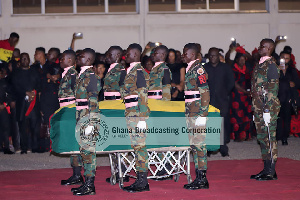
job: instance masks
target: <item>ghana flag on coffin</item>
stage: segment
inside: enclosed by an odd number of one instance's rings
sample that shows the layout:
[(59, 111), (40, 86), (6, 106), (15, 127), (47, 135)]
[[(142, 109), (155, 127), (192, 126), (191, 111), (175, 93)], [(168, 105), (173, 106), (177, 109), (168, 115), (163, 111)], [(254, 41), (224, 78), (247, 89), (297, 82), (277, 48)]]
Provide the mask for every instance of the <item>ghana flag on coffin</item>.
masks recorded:
[[(153, 99), (149, 99), (148, 104), (150, 108), (151, 112), (150, 116), (147, 120), (148, 129), (151, 130), (147, 134), (146, 144), (148, 148), (153, 148), (169, 146), (189, 146), (188, 135), (186, 131), (185, 112), (184, 114), (185, 106), (184, 102), (174, 101), (162, 101)], [(128, 132), (123, 132), (126, 128), (126, 122), (124, 116), (124, 111), (125, 107), (121, 100), (116, 100), (112, 101), (103, 101), (99, 103), (101, 114), (101, 121), (104, 121), (105, 125), (100, 127), (107, 130), (105, 136), (101, 133), (102, 140), (96, 144), (96, 151), (103, 151), (126, 150), (131, 149), (130, 140)], [(57, 110), (59, 111), (51, 118), (51, 129), (50, 129), (52, 144), (52, 150), (58, 153), (74, 151), (78, 151), (79, 147), (75, 137), (75, 107), (74, 105)], [(206, 129), (210, 131), (209, 127), (221, 130), (222, 119), (220, 117), (219, 110), (211, 106), (209, 107), (209, 118)], [(206, 140), (207, 148), (212, 151), (219, 149), (220, 135), (220, 131), (215, 134), (209, 133), (206, 134)], [(164, 132), (158, 132), (164, 129), (168, 131)]]

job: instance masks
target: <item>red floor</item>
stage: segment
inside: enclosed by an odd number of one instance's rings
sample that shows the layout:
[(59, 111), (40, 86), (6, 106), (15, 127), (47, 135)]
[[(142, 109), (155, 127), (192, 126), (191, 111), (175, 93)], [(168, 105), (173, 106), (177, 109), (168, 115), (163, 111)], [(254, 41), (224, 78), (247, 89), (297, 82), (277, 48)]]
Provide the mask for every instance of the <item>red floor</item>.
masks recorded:
[[(105, 182), (105, 178), (111, 175), (109, 167), (98, 167), (95, 185), (96, 187), (96, 196), (74, 197), (70, 191), (73, 186), (60, 186), (60, 180), (68, 177), (72, 174), (70, 169), (35, 170), (29, 171), (22, 171), (0, 172), (0, 200), (12, 199), (23, 200), (35, 199), (42, 200), (53, 199), (57, 200), (78, 199), (164, 199), (220, 199), (224, 200), (228, 199), (232, 200), (261, 199), (300, 199), (300, 161), (290, 160), (292, 159), (279, 158), (277, 166), (278, 181), (258, 181), (249, 179), (250, 175), (258, 172), (262, 169), (263, 165), (260, 160), (244, 160), (222, 161), (211, 161), (207, 164), (209, 168), (207, 176), (210, 184), (209, 190), (203, 190), (191, 191), (183, 189), (183, 185), (187, 183), (186, 176), (181, 175), (178, 183), (170, 180), (166, 181), (149, 181), (151, 191), (147, 192), (131, 194), (120, 190), (118, 185), (113, 186)], [(128, 185), (135, 181), (133, 178), (130, 183), (124, 183)], [(195, 177), (193, 167), (192, 172), (192, 177)]]

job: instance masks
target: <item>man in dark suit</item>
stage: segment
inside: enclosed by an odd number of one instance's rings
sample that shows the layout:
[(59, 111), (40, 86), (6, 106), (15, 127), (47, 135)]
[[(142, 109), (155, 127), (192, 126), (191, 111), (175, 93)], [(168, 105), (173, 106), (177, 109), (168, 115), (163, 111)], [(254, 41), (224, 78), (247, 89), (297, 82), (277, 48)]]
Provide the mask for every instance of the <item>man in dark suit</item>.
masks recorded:
[(228, 148), (226, 144), (230, 142), (230, 135), (231, 131), (230, 120), (229, 110), (230, 106), (230, 93), (233, 88), (235, 84), (234, 76), (231, 68), (227, 64), (220, 62), (219, 53), (219, 49), (214, 47), (209, 49), (209, 61), (204, 67), (208, 75), (208, 83), (210, 91), (210, 104), (215, 107), (219, 109), (221, 117), (223, 117), (224, 121), (224, 144), (220, 146), (220, 152), (223, 157), (228, 155)]

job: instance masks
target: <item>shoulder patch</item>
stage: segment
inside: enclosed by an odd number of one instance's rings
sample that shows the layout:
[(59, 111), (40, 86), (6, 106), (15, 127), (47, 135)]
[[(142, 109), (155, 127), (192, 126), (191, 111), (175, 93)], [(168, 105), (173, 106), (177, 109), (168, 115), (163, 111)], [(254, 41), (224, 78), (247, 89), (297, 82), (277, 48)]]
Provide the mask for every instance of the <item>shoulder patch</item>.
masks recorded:
[(267, 78), (268, 80), (275, 79), (279, 79), (279, 75), (278, 68), (276, 64), (272, 62), (273, 63), (269, 63), (267, 73)]
[(204, 73), (204, 69), (203, 68), (199, 68), (197, 71), (197, 72), (199, 75), (203, 75)]
[(147, 87), (146, 86), (146, 79), (143, 71), (142, 70), (138, 70), (137, 73), (137, 83), (136, 81), (137, 88)]

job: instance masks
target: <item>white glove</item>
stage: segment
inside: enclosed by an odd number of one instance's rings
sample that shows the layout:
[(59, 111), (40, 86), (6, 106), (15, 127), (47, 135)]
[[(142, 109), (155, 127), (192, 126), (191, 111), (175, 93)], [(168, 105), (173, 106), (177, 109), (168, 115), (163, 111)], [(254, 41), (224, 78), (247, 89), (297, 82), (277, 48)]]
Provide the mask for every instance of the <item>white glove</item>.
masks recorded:
[(206, 124), (207, 117), (206, 119), (206, 117), (202, 117), (200, 116), (196, 119), (195, 126), (205, 126)]
[(263, 113), (263, 118), (266, 126), (269, 126), (271, 117), (270, 114), (271, 113)]
[(90, 125), (86, 127), (85, 130), (85, 135), (91, 135), (89, 134), (93, 133), (94, 129), (94, 126), (90, 126)]
[(139, 121), (137, 124), (137, 128), (140, 129), (146, 129), (146, 125), (147, 126), (145, 121)]

